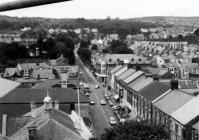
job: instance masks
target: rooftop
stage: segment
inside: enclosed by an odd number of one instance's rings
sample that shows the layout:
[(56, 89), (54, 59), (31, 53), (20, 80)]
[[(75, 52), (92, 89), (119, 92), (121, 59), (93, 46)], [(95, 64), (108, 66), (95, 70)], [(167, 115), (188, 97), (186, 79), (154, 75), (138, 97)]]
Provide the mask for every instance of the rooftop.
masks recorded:
[(37, 89), (46, 89), (53, 88), (51, 87), (59, 83), (60, 81), (60, 79), (47, 79), (47, 80), (39, 82), (39, 83), (32, 88)]
[(129, 76), (135, 72), (137, 71), (135, 69), (131, 69), (131, 68), (127, 70), (118, 76), (117, 78), (121, 80), (125, 79)]
[(198, 107), (199, 105), (199, 96), (197, 96), (195, 97), (187, 102), (187, 103), (182, 106), (171, 114), (172, 117), (184, 125), (185, 125), (198, 116), (199, 112), (199, 110), (195, 107)]
[(121, 69), (114, 73), (116, 74), (114, 74), (116, 77), (124, 72), (128, 69), (127, 66), (123, 66)]
[(158, 100), (153, 103), (154, 107), (155, 106), (164, 112), (169, 115), (186, 103), (193, 98), (195, 97), (191, 95), (186, 93), (186, 92), (179, 90), (173, 90), (169, 92), (169, 93), (162, 97)]
[(9, 80), (2, 78), (0, 78), (0, 97), (3, 97), (4, 96), (9, 92), (16, 88), (20, 85), (20, 83)]
[(129, 87), (138, 92), (139, 91), (148, 85), (153, 82), (153, 78), (147, 77), (146, 77), (143, 75), (141, 76), (129, 84), (128, 85)]
[(117, 71), (123, 67), (120, 65), (118, 66), (111, 71), (112, 74), (116, 72)]
[(144, 74), (143, 73), (142, 71), (136, 71), (136, 72), (129, 76), (128, 78), (124, 79), (124, 81), (127, 85), (128, 84), (140, 76)]
[(170, 85), (162, 82), (156, 81), (154, 81), (151, 83), (139, 92), (139, 94), (140, 94), (150, 101), (152, 102), (159, 97), (170, 90)]
[[(25, 103), (29, 104), (32, 100), (33, 101), (37, 103), (43, 103), (43, 99), (46, 97), (47, 89), (34, 89), (22, 88), (18, 88), (20, 89), (15, 89), (10, 92), (4, 96), (5, 97), (0, 98), (0, 103)], [(57, 100), (61, 103), (77, 103), (78, 99), (77, 98), (77, 92), (72, 89), (68, 88), (50, 88), (49, 90), (48, 88), (49, 95), (53, 100)], [(80, 102), (84, 103), (88, 103), (90, 102), (89, 98), (85, 95), (84, 94), (80, 94)]]
[[(49, 111), (46, 112), (43, 107), (43, 110), (38, 113), (34, 118), (35, 119), (31, 119), (26, 125), (22, 125), (22, 127), (15, 132), (10, 138), (16, 140), (27, 140), (29, 136), (27, 127), (36, 126), (37, 128), (37, 138), (42, 139), (55, 139), (64, 140), (67, 136), (67, 139), (74, 140), (81, 140), (83, 139), (78, 131), (75, 126), (73, 121), (68, 114), (65, 113), (59, 110), (53, 108)], [(25, 118), (24, 116), (21, 118)]]

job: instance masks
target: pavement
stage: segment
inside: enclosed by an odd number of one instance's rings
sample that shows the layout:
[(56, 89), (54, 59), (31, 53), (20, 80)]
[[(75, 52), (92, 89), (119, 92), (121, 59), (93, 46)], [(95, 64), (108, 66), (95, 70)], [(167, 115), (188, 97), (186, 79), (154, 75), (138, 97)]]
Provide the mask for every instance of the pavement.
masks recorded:
[[(112, 109), (108, 103), (108, 101), (106, 105), (100, 105), (100, 100), (105, 100), (104, 95), (106, 91), (107, 90), (103, 87), (102, 86), (92, 74), (92, 73), (81, 61), (77, 55), (76, 56), (76, 62), (83, 74), (80, 77), (79, 75), (79, 80), (83, 82), (88, 83), (91, 90), (90, 100), (95, 102), (95, 105), (91, 105), (90, 113), (91, 115), (91, 119), (94, 135), (100, 140), (101, 137), (99, 136), (105, 132), (105, 128), (107, 128), (111, 127), (109, 124), (109, 119), (111, 116), (115, 116)], [(100, 85), (100, 88), (96, 89), (95, 90), (95, 85)]]

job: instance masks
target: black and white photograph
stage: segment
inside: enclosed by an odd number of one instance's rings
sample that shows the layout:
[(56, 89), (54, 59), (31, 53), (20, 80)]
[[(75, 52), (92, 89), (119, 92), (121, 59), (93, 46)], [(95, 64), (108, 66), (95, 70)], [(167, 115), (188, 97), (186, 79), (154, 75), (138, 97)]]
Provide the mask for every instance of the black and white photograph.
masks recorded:
[(199, 13), (199, 0), (0, 0), (0, 140), (199, 140)]

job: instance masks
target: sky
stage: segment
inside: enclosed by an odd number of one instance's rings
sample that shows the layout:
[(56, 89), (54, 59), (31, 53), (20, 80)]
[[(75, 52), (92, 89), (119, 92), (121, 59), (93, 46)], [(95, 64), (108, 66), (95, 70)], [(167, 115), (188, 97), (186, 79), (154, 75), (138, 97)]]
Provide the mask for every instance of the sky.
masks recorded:
[[(74, 18), (101, 19), (107, 18), (109, 15), (112, 19), (117, 17), (122, 19), (129, 18), (141, 17), (152, 16), (181, 16), (185, 17), (190, 16), (199, 16), (199, 10), (198, 6), (199, 2), (198, 0), (74, 0), (72, 1), (64, 2), (35, 7), (26, 8), (22, 9), (3, 12), (0, 12), (0, 15), (4, 15), (22, 17), (35, 17), (58, 18)], [(1, 0), (0, 4), (4, 1), (10, 1), (8, 0)]]

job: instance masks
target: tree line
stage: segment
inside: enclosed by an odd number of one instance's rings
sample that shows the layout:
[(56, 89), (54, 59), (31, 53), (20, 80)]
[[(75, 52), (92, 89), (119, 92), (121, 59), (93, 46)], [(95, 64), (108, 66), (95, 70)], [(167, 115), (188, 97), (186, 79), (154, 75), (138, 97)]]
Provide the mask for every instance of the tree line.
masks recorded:
[[(41, 35), (40, 38), (39, 36), (36, 43), (29, 46), (21, 45), (20, 43), (14, 42), (10, 44), (4, 43), (0, 43), (0, 63), (9, 67), (14, 67), (17, 65), (17, 61), (15, 60), (22, 58), (32, 58), (51, 59), (56, 59), (62, 55), (67, 59), (69, 60), (69, 64), (72, 65), (75, 63), (74, 48), (74, 44), (73, 40), (69, 35), (65, 34), (59, 34), (52, 37), (50, 37), (44, 40)], [(37, 49), (39, 52), (39, 56), (30, 56), (30, 53), (31, 51), (34, 55), (36, 52)]]

